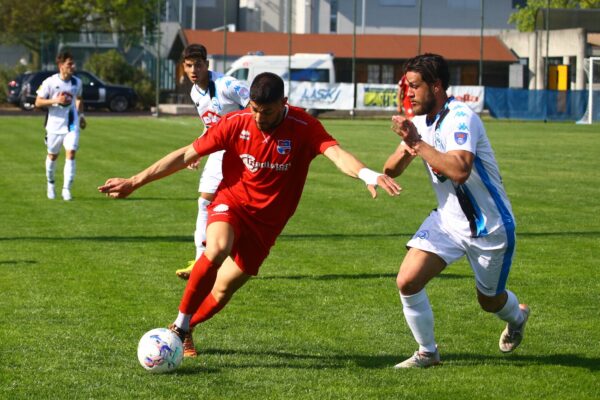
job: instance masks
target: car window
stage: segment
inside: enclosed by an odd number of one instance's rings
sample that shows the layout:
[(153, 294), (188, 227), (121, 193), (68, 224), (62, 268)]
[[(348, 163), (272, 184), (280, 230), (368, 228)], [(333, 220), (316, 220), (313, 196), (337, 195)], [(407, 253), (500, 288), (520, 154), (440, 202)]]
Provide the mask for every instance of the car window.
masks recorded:
[(86, 72), (78, 71), (77, 73), (76, 71), (76, 76), (82, 80), (82, 84), (84, 85), (91, 86), (97, 86), (98, 82), (94, 77), (87, 73)]

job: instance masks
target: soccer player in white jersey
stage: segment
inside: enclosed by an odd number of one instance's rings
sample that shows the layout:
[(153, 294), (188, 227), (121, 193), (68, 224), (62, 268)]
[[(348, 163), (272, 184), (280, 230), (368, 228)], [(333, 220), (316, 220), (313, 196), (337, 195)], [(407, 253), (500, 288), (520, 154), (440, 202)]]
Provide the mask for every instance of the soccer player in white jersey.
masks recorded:
[(433, 313), (425, 289), (426, 284), (448, 265), (466, 256), (474, 273), (478, 300), (482, 309), (495, 315), (507, 323), (499, 342), (500, 350), (505, 353), (513, 351), (521, 342), (529, 315), (529, 306), (519, 303), (515, 294), (505, 288), (515, 249), (515, 222), (510, 203), (505, 192), (494, 155), (481, 120), (469, 107), (446, 94), (449, 82), (449, 68), (443, 57), (433, 54), (424, 54), (408, 60), (404, 66), (408, 85), (408, 94), (416, 116), (411, 120), (394, 115), (392, 129), (404, 139), (395, 152), (389, 157), (384, 166), (384, 172), (393, 177), (400, 175), (415, 157), (420, 157), (423, 161), (437, 197), (437, 209), (433, 210), (407, 245), (408, 250), (400, 267), (397, 282), (405, 318), (419, 347), (413, 356), (395, 366), (399, 368), (429, 367), (440, 363), (440, 357), (434, 337)]
[(62, 196), (65, 201), (72, 201), (71, 188), (75, 175), (76, 166), (75, 157), (78, 148), (80, 129), (85, 129), (86, 123), (83, 113), (82, 84), (80, 79), (73, 75), (75, 70), (75, 65), (72, 54), (66, 51), (58, 54), (56, 61), (59, 72), (45, 79), (37, 91), (35, 107), (47, 107), (48, 111), (45, 125), (46, 133), (47, 156), (46, 161), (47, 193), (48, 199), (55, 199), (55, 175), (56, 163), (61, 147), (65, 148), (66, 156), (63, 174), (63, 183)]
[[(215, 124), (226, 114), (233, 111), (238, 111), (245, 108), (249, 101), (249, 90), (247, 84), (228, 76), (209, 70), (209, 63), (205, 46), (198, 44), (190, 44), (184, 50), (182, 56), (184, 72), (193, 84), (190, 95), (200, 117), (205, 127), (205, 131)], [(209, 155), (200, 178), (198, 205), (198, 213), (194, 238), (196, 249), (195, 260), (190, 261), (186, 267), (175, 271), (178, 277), (187, 280), (195, 262), (205, 251), (206, 229), (208, 214), (207, 208), (212, 202), (218, 187), (222, 179), (222, 163), (224, 151), (219, 151)], [(196, 162), (191, 168), (197, 168)]]

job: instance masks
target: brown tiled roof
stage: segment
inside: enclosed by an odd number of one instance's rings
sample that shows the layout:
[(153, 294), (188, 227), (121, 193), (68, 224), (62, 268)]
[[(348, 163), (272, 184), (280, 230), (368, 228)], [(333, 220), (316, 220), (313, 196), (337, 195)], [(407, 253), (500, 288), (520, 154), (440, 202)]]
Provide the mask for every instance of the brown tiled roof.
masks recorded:
[[(356, 35), (356, 57), (362, 59), (407, 59), (417, 54), (418, 35)], [(285, 33), (253, 32), (227, 32), (227, 56), (241, 56), (251, 52), (262, 51), (266, 55), (287, 55), (289, 36)], [(421, 53), (430, 52), (440, 54), (449, 60), (458, 61), (478, 61), (480, 57), (480, 36), (421, 36)], [(338, 58), (352, 58), (352, 34), (292, 34), (292, 53), (332, 53)], [(200, 30), (183, 30), (184, 45), (192, 43), (199, 43), (204, 44), (212, 55), (223, 55), (224, 33)], [(484, 44), (483, 57), (485, 61), (514, 62), (518, 59), (504, 44), (497, 36), (484, 36)]]

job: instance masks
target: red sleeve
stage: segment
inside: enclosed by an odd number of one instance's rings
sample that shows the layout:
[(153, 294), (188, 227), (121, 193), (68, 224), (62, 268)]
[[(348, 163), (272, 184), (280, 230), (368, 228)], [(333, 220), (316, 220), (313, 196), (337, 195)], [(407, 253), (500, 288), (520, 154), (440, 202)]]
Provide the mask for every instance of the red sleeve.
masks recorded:
[(312, 144), (313, 151), (317, 154), (321, 154), (328, 148), (335, 145), (338, 145), (338, 143), (325, 129), (319, 121), (315, 119), (311, 125), (310, 128), (311, 135), (310, 136)]
[(195, 140), (192, 144), (195, 150), (199, 155), (204, 156), (220, 150), (224, 150), (224, 144), (223, 135), (226, 130), (224, 121), (222, 119), (221, 121), (207, 130), (204, 134)]

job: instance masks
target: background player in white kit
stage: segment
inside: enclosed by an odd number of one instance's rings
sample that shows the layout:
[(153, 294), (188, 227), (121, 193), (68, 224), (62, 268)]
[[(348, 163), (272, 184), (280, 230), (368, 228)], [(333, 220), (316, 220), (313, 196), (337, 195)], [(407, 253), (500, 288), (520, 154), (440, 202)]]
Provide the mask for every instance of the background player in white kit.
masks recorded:
[(393, 177), (400, 175), (416, 155), (422, 158), (438, 200), (438, 206), (427, 218), (407, 245), (408, 251), (401, 265), (397, 280), (405, 318), (420, 349), (411, 357), (398, 364), (396, 368), (428, 367), (439, 364), (440, 358), (434, 336), (433, 314), (424, 286), (448, 265), (466, 256), (475, 274), (478, 300), (483, 310), (494, 314), (508, 323), (499, 340), (500, 351), (512, 352), (521, 342), (529, 313), (529, 306), (519, 303), (515, 294), (505, 289), (515, 248), (515, 222), (510, 203), (505, 192), (494, 155), (481, 120), (468, 106), (446, 95), (449, 82), (449, 70), (446, 61), (440, 55), (424, 54), (408, 60), (404, 66), (411, 104), (416, 115), (411, 121), (401, 116), (393, 117), (393, 129), (404, 140), (385, 163), (384, 172)]
[(55, 175), (56, 163), (61, 147), (65, 148), (66, 156), (63, 174), (63, 183), (62, 196), (64, 200), (68, 201), (72, 199), (70, 190), (75, 176), (76, 165), (75, 156), (78, 148), (80, 128), (85, 129), (86, 123), (83, 113), (82, 90), (82, 84), (80, 79), (74, 76), (75, 64), (71, 52), (65, 51), (58, 54), (56, 61), (59, 72), (47, 78), (41, 85), (37, 92), (37, 97), (35, 103), (35, 107), (49, 107), (45, 125), (46, 133), (47, 156), (46, 161), (47, 195), (49, 199), (55, 199)]
[[(244, 109), (249, 101), (249, 90), (247, 84), (230, 77), (209, 70), (206, 47), (200, 44), (190, 44), (184, 50), (182, 56), (184, 72), (193, 84), (190, 94), (205, 127), (205, 131), (218, 122), (222, 116), (230, 112)], [(194, 238), (196, 249), (195, 260), (190, 261), (186, 267), (176, 271), (177, 276), (183, 279), (188, 279), (195, 262), (202, 254), (205, 249), (204, 244), (206, 240), (206, 227), (208, 216), (207, 208), (213, 200), (218, 187), (222, 179), (222, 163), (224, 150), (209, 155), (200, 178), (198, 205), (198, 213)], [(197, 168), (197, 162), (191, 168)]]

